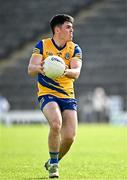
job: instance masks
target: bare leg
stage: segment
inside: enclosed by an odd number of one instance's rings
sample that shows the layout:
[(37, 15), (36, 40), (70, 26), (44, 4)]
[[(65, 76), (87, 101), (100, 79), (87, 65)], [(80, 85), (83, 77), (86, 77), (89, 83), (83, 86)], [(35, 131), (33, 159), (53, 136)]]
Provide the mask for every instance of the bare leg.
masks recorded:
[(77, 124), (77, 112), (73, 110), (64, 110), (62, 114), (63, 120), (63, 122), (61, 132), (61, 142), (60, 146), (59, 159), (61, 159), (69, 150), (74, 140), (76, 134)]
[(49, 123), (50, 128), (48, 140), (49, 150), (49, 152), (59, 152), (60, 144), (60, 134), (62, 122), (62, 118), (61, 113), (59, 107), (56, 102), (50, 102), (44, 107), (43, 112)]

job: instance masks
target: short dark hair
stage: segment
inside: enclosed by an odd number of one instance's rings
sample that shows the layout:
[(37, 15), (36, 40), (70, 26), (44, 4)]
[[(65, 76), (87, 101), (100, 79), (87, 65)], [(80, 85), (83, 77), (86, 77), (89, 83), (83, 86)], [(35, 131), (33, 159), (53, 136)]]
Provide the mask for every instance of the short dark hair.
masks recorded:
[(54, 35), (54, 29), (57, 25), (61, 25), (64, 24), (65, 21), (70, 22), (73, 24), (74, 20), (75, 19), (71, 16), (66, 14), (58, 14), (54, 16), (53, 16), (51, 20), (50, 21), (50, 26), (53, 33)]

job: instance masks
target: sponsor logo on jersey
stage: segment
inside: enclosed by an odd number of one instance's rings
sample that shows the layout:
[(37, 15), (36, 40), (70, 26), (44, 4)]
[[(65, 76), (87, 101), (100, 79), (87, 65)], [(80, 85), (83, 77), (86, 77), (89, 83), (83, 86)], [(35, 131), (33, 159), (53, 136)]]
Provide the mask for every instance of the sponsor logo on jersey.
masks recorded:
[(46, 55), (51, 56), (54, 54), (51, 52), (46, 52)]

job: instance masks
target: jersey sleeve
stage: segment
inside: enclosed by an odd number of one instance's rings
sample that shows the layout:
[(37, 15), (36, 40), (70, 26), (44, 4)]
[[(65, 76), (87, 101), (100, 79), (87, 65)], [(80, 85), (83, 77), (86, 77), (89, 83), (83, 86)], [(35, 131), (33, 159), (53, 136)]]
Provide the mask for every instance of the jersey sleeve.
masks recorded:
[(43, 55), (43, 41), (39, 41), (39, 43), (38, 41), (33, 50), (33, 52), (32, 54), (39, 54)]
[(74, 54), (73, 57), (75, 57), (80, 60), (82, 60), (82, 51), (80, 47), (78, 46), (80, 45), (75, 44)]

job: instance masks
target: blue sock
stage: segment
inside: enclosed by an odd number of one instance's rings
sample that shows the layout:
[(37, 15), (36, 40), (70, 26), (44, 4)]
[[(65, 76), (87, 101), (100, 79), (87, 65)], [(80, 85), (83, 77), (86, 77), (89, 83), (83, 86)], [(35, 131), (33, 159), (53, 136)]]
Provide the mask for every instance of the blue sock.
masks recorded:
[(50, 156), (50, 164), (58, 163), (58, 158), (59, 152), (49, 152)]

